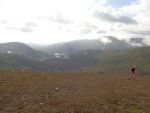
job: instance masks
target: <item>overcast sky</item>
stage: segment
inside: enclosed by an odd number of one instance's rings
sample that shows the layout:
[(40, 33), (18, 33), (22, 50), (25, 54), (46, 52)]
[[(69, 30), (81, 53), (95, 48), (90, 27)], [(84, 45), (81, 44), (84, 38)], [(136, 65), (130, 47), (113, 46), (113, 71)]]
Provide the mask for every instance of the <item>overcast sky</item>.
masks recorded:
[(136, 38), (140, 37), (145, 39), (145, 43), (150, 43), (150, 0), (0, 0), (0, 43), (17, 41), (18, 42), (33, 43), (50, 44), (59, 42), (63, 42), (72, 40), (85, 39), (97, 39), (97, 38), (101, 40), (104, 36), (112, 36), (116, 37), (120, 39), (128, 40), (133, 37)]

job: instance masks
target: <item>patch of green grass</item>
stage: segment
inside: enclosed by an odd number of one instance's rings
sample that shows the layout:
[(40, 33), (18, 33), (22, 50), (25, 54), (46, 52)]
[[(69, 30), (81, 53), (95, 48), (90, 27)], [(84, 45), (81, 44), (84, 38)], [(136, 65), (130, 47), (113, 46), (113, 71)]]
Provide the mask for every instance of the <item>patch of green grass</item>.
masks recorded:
[(133, 106), (135, 107), (131, 107), (128, 111), (132, 113), (144, 113), (142, 109), (137, 106)]

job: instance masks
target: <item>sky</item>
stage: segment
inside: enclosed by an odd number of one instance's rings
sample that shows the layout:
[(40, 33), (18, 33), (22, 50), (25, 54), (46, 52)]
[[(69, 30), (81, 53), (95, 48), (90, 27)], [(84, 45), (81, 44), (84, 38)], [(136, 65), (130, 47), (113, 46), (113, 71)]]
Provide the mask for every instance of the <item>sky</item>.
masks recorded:
[(104, 36), (111, 36), (115, 37), (119, 39), (128, 41), (131, 38), (144, 38), (143, 43), (150, 44), (150, 0), (0, 0), (0, 43), (9, 42), (22, 42), (27, 43), (46, 44), (50, 44), (68, 41), (74, 40), (85, 39), (95, 39), (104, 40)]

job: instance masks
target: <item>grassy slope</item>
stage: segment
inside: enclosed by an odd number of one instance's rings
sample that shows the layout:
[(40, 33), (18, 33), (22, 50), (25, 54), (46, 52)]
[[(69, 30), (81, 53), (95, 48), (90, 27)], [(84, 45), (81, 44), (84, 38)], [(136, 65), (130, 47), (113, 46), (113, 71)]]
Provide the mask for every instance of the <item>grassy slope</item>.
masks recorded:
[(6, 54), (0, 53), (0, 67), (1, 71), (3, 69), (26, 69), (41, 70), (45, 70), (47, 69), (48, 71), (48, 68), (51, 68), (44, 63), (38, 60), (34, 60), (26, 57), (14, 54)]
[(146, 48), (141, 48), (131, 49), (123, 51), (110, 51), (102, 53), (98, 53), (98, 52), (93, 53), (93, 54), (98, 60), (98, 62), (97, 63), (93, 65), (88, 67), (89, 68), (83, 68), (83, 70), (94, 71), (100, 71), (107, 74), (108, 73), (123, 73), (128, 74), (130, 67), (135, 64), (137, 65), (137, 73), (140, 74), (149, 74), (150, 72), (150, 47), (144, 47)]
[(22, 72), (16, 71), (1, 71), (0, 74), (0, 113), (150, 113), (150, 87), (149, 89), (150, 83), (150, 77), (148, 76), (141, 77), (140, 80), (128, 80), (126, 76), (117, 76), (119, 75), (105, 76), (99, 75), (95, 73), (56, 73), (36, 72), (26, 71)]

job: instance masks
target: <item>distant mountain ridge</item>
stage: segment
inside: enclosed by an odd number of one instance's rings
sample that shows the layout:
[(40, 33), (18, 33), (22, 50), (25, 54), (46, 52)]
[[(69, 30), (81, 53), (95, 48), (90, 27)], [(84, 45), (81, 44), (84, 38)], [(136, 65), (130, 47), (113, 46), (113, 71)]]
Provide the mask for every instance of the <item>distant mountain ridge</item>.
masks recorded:
[(17, 42), (11, 42), (7, 43), (1, 43), (0, 46), (0, 53), (2, 53), (15, 54), (31, 58), (37, 58), (46, 57), (47, 55), (47, 54), (37, 50), (35, 50), (27, 45), (23, 43)]
[[(143, 39), (141, 38), (131, 38), (128, 42), (124, 40), (120, 40), (115, 37), (109, 36), (104, 37), (110, 42), (108, 42), (104, 43), (103, 40), (98, 39), (88, 40), (78, 40), (62, 43), (53, 44), (48, 46), (38, 47), (36, 45), (35, 49), (40, 50), (46, 53), (50, 54), (59, 53), (70, 54), (74, 54), (82, 51), (89, 50), (89, 49), (92, 50), (92, 49), (95, 50), (104, 50), (102, 51), (109, 50), (119, 50), (132, 48), (141, 47), (148, 46), (143, 43), (142, 42)], [(33, 46), (32, 46), (33, 48), (35, 47)]]
[[(135, 48), (134, 46), (130, 47), (130, 46), (121, 45), (123, 48), (117, 49), (108, 49), (102, 50), (93, 45), (93, 41), (88, 43), (89, 44), (89, 48), (87, 47), (87, 41), (86, 44), (85, 44), (87, 48), (85, 50), (85, 47), (80, 49), (80, 47), (84, 45), (78, 46), (79, 42), (77, 40), (76, 44), (77, 50), (75, 49), (76, 50), (70, 49), (68, 52), (68, 46), (66, 52), (65, 49), (62, 51), (53, 51), (55, 54), (52, 58), (51, 55), (47, 55), (47, 53), (44, 53), (40, 51), (35, 50), (25, 44), (21, 43), (15, 43), (17, 42), (10, 43), (0, 44), (0, 69), (29, 69), (34, 70), (55, 71), (88, 71), (104, 73), (124, 73), (129, 74), (128, 69), (134, 64), (136, 64), (139, 72), (142, 74), (145, 74), (150, 73), (150, 47), (143, 47)], [(115, 46), (110, 45), (109, 47), (118, 48), (117, 45)], [(60, 54), (59, 52), (63, 53), (64, 54)], [(94, 43), (97, 43), (97, 41), (95, 42), (94, 40)], [(92, 44), (93, 48), (91, 50)], [(92, 43), (91, 46), (89, 43)], [(124, 49), (125, 46), (127, 48), (125, 49)]]

